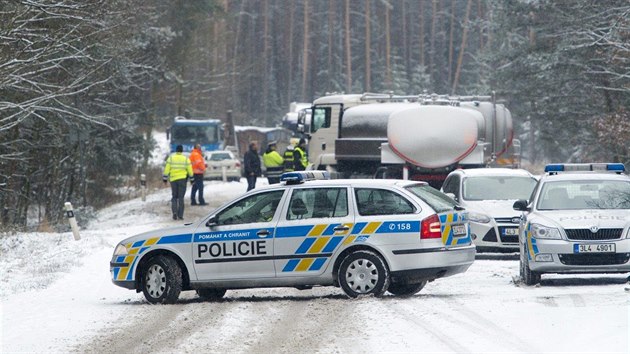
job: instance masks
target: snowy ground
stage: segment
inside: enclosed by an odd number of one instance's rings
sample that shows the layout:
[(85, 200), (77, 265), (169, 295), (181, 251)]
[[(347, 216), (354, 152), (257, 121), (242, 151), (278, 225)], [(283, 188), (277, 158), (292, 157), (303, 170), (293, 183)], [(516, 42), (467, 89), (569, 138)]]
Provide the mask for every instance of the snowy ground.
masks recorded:
[[(177, 305), (148, 305), (140, 294), (113, 285), (110, 280), (109, 263), (114, 246), (119, 240), (146, 230), (174, 225), (168, 204), (170, 189), (164, 188), (151, 193), (143, 204), (139, 199), (118, 204), (100, 212), (97, 219), (82, 231), (82, 240), (75, 241), (70, 233), (58, 234), (40, 233), (12, 235), (0, 239), (1, 352), (159, 353), (200, 352), (284, 352), (360, 353), (367, 352), (446, 352), (469, 353), (507, 352), (605, 352), (628, 353), (630, 349), (630, 288), (624, 275), (582, 276), (544, 276), (541, 286), (527, 287), (518, 284), (518, 260), (491, 256), (475, 262), (467, 273), (431, 282), (416, 296), (406, 299), (390, 297), (349, 300), (337, 288), (318, 288), (303, 291), (282, 288), (229, 291), (222, 302), (203, 302), (192, 292), (183, 293)], [(247, 186), (243, 183), (206, 182), (205, 198), (212, 203), (207, 207), (186, 207), (185, 219), (191, 221), (244, 191)]]

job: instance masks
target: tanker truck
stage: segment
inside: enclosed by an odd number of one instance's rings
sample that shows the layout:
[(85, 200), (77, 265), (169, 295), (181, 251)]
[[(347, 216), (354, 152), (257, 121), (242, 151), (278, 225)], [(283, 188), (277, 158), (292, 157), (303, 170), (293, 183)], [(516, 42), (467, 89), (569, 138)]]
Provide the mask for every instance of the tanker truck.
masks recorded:
[(300, 127), (309, 126), (307, 133), (309, 140), (308, 151), (312, 169), (328, 170), (345, 178), (400, 178), (426, 181), (438, 189), (450, 171), (458, 168), (486, 167), (503, 160), (515, 166), (514, 158), (520, 155), (514, 149), (513, 138), (512, 118), (509, 110), (490, 96), (472, 96), (458, 97), (434, 95), (397, 96), (399, 95), (366, 93), (362, 94), (333, 94), (316, 99), (312, 104), (310, 118), (304, 114), (299, 119)]

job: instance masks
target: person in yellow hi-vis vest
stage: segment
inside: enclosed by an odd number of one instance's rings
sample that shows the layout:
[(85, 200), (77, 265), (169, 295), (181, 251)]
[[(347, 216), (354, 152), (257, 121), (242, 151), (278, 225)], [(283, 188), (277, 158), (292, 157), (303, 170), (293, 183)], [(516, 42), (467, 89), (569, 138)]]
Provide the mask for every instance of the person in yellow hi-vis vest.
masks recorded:
[(183, 220), (184, 206), (184, 198), (186, 191), (186, 183), (189, 178), (192, 182), (193, 173), (192, 166), (190, 159), (183, 154), (183, 145), (176, 145), (176, 152), (172, 154), (167, 158), (163, 174), (163, 180), (165, 185), (170, 180), (172, 193), (171, 206), (173, 220)]
[(308, 159), (306, 151), (306, 142), (304, 138), (301, 138), (298, 143), (298, 144), (294, 149), (293, 153), (294, 161), (294, 171), (304, 171), (308, 165)]
[(280, 177), (283, 171), (284, 165), (284, 158), (276, 151), (277, 145), (275, 141), (271, 141), (268, 145), (266, 152), (262, 155), (263, 163), (266, 168), (266, 173), (268, 180), (268, 184), (275, 184), (280, 182)]

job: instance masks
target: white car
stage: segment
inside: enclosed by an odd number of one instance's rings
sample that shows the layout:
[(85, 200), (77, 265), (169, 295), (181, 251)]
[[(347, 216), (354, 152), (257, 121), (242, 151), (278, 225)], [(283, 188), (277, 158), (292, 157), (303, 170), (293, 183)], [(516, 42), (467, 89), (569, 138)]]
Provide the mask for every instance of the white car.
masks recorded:
[(625, 168), (624, 164), (555, 164), (546, 166), (545, 170), (547, 174), (541, 178), (530, 199), (515, 202), (514, 209), (522, 212), (519, 235), (520, 255), (520, 270), (522, 281), (529, 286), (540, 282), (542, 273), (630, 273), (630, 177), (624, 174)]
[(448, 175), (442, 187), (442, 191), (452, 197), (469, 212), (469, 218), (471, 226), (471, 234), (478, 251), (501, 251), (514, 252), (518, 251), (518, 226), (520, 222), (520, 213), (513, 210), (512, 206), (516, 200), (529, 198), (537, 182), (536, 178), (526, 170), (520, 169), (494, 168), (478, 168), (476, 169), (459, 169), (452, 172)]
[(143, 293), (150, 303), (174, 303), (182, 290), (196, 290), (200, 298), (220, 299), (228, 289), (287, 286), (306, 289), (316, 286), (340, 286), (349, 297), (364, 295), (382, 296), (386, 291), (399, 296), (410, 296), (421, 290), (427, 282), (466, 271), (474, 260), (476, 251), (471, 239), (465, 213), (448, 197), (423, 182), (395, 180), (304, 180), (317, 175), (326, 176), (324, 171), (289, 172), (282, 176), (282, 183), (253, 190), (219, 208), (197, 222), (179, 227), (148, 232), (124, 240), (116, 246), (110, 265), (113, 284)]
[(203, 153), (207, 163), (207, 168), (203, 179), (212, 180), (222, 180), (225, 174), (226, 181), (239, 181), (241, 177), (241, 163), (230, 150), (220, 150), (216, 151), (211, 151)]

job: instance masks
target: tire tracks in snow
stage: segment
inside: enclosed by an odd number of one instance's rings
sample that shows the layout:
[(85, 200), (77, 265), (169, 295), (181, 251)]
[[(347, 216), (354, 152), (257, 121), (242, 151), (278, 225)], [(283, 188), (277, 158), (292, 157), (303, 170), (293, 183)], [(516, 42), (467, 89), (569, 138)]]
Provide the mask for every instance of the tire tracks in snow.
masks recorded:
[[(462, 314), (468, 319), (468, 323), (472, 333), (483, 333), (489, 338), (500, 338), (506, 343), (510, 344), (512, 347), (505, 349), (512, 350), (516, 349), (521, 352), (539, 352), (540, 350), (532, 345), (531, 341), (527, 341), (520, 338), (519, 331), (511, 332), (500, 326), (480, 313), (473, 310), (463, 301), (459, 299), (451, 299), (447, 300), (440, 298), (441, 301), (448, 305), (453, 313), (458, 314)], [(454, 322), (454, 323), (461, 322), (461, 318), (450, 317), (450, 320)]]
[[(427, 333), (433, 337), (446, 348), (458, 353), (466, 353), (471, 352), (468, 348), (466, 343), (462, 343), (455, 335), (450, 335), (431, 321), (427, 321), (428, 316), (429, 317), (441, 319), (448, 314), (434, 306), (430, 308), (435, 314), (428, 314), (424, 312), (418, 313), (419, 310), (424, 311), (423, 307), (418, 308), (414, 303), (412, 306), (411, 299), (392, 300), (390, 309), (406, 321), (417, 327), (424, 332)], [(457, 324), (458, 328), (461, 324)]]

